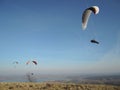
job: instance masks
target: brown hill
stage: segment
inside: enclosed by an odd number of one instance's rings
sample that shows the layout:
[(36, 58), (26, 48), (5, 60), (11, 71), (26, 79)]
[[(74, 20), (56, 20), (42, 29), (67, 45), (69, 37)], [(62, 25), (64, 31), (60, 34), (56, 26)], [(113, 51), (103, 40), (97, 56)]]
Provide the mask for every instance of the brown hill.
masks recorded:
[(31, 83), (27, 82), (29, 83), (25, 82), (15, 82), (17, 83), (13, 82), (12, 83), (10, 82), (1, 82), (0, 85), (0, 90), (120, 90), (120, 86), (105, 85), (99, 85), (95, 84), (97, 85), (89, 84), (81, 84), (67, 83), (52, 82), (37, 83)]

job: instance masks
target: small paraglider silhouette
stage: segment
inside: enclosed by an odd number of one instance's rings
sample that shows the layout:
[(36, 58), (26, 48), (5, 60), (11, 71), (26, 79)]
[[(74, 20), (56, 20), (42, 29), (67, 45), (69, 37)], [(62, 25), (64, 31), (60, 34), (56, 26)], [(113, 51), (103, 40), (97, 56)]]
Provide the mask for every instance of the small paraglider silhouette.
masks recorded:
[(14, 64), (14, 68), (16, 68), (16, 65), (20, 63), (18, 61), (14, 61), (13, 64)]
[(94, 39), (93, 39), (89, 42), (99, 44), (99, 42)]
[(27, 65), (31, 63), (35, 64), (36, 66), (38, 64), (37, 61), (33, 60), (34, 61), (27, 61), (26, 64)]
[(13, 64), (18, 64), (18, 61), (14, 61)]
[(37, 65), (37, 62), (35, 61), (31, 61), (36, 65)]
[[(36, 77), (34, 73), (32, 72), (28, 73), (26, 75), (29, 82), (36, 82)], [(30, 61), (30, 60), (26, 62), (27, 67), (28, 66), (31, 66), (32, 65), (37, 66), (38, 62), (35, 60)], [(31, 67), (29, 67), (29, 68), (30, 68)]]

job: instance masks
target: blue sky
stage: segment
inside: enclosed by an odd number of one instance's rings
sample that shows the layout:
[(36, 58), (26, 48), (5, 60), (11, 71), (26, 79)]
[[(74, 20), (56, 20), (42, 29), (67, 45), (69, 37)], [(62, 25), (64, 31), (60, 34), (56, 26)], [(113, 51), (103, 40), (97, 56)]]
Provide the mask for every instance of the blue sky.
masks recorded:
[[(120, 0), (111, 0), (107, 1), (101, 0), (47, 0), (0, 0), (0, 63), (0, 74), (8, 74), (24, 73), (31, 70), (42, 73), (64, 73), (68, 74), (81, 73), (79, 74), (86, 73), (120, 73), (119, 69), (120, 67), (120, 30), (119, 26), (120, 26), (119, 22), (120, 10), (119, 11), (120, 5)], [(83, 31), (81, 25), (81, 19), (83, 11), (87, 8), (96, 5), (101, 9), (98, 15), (91, 14), (88, 24), (87, 30)], [(37, 66), (32, 65), (26, 66), (25, 63), (29, 60), (37, 60), (38, 64)], [(90, 40), (94, 38), (101, 43), (98, 45), (90, 43)], [(20, 63), (17, 65), (13, 65), (14, 60)]]

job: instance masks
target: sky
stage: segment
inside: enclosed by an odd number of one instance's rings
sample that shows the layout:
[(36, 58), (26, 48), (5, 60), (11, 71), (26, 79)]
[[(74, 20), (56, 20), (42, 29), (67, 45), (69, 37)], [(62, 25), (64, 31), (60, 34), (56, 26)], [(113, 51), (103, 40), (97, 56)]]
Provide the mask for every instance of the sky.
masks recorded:
[[(120, 29), (119, 17), (120, 15), (120, 0), (0, 0), (0, 63), (0, 75), (23, 74), (27, 72), (31, 72), (51, 74), (95, 74), (95, 73), (99, 74), (103, 74), (120, 73)], [(100, 10), (99, 14), (95, 15), (92, 13), (88, 22), (88, 26), (87, 26), (86, 30), (82, 30), (82, 23), (81, 23), (83, 11), (87, 8), (93, 6), (98, 6)], [(29, 65), (25, 65), (27, 61), (31, 61), (34, 60), (38, 61), (38, 66), (31, 63)], [(100, 44), (94, 44), (89, 41), (93, 39), (99, 40)], [(16, 61), (20, 62), (17, 65), (12, 63)]]

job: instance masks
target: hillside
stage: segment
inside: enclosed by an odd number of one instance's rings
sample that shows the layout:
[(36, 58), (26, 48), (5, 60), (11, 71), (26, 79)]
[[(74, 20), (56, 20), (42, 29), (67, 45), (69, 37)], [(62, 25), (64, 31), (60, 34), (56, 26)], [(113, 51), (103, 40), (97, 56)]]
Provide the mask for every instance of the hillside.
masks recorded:
[(97, 85), (89, 84), (82, 84), (68, 83), (51, 82), (37, 83), (18, 82), (14, 83), (16, 82), (11, 83), (9, 82), (1, 82), (0, 85), (0, 90), (120, 90), (120, 86), (105, 85), (99, 85), (95, 84)]

